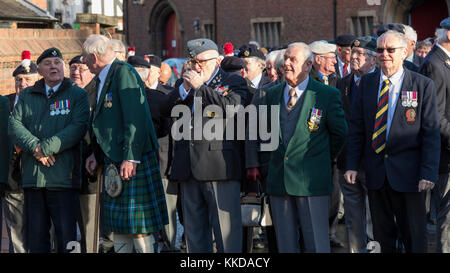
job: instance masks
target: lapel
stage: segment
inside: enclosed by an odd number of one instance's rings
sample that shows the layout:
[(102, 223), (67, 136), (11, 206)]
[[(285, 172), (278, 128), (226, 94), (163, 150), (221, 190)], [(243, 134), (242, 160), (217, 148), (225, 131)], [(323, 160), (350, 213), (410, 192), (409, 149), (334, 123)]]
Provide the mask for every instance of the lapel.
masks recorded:
[(380, 83), (379, 84), (381, 74), (379, 69), (377, 71), (370, 75), (372, 78), (370, 83), (367, 84), (372, 88), (366, 90), (365, 92), (363, 88), (360, 88), (360, 92), (364, 92), (362, 95), (368, 99), (364, 99), (364, 109), (367, 109), (367, 116), (371, 118), (369, 119), (370, 123), (370, 127), (373, 133), (374, 126), (376, 113), (377, 112), (378, 96), (378, 91)]
[(217, 73), (207, 86), (212, 88), (214, 89), (218, 86), (222, 84), (222, 81), (224, 77), (225, 72), (219, 67), (219, 69)]
[(439, 47), (435, 45), (430, 53), (430, 54), (434, 52), (435, 55), (443, 62), (445, 67), (450, 70), (450, 59), (446, 53)]
[[(411, 72), (405, 69), (405, 73), (403, 81), (400, 89), (400, 93), (398, 95), (397, 101), (394, 114), (392, 118), (391, 125), (389, 129), (389, 134), (387, 142), (387, 147), (389, 147), (391, 142), (392, 137), (390, 136), (394, 136), (399, 133), (401, 132), (398, 131), (403, 131), (403, 126), (402, 126), (404, 122), (403, 117), (404, 113), (403, 108), (404, 108), (401, 103), (401, 97), (402, 91), (419, 91), (417, 90), (413, 90), (412, 82), (411, 77)], [(418, 94), (418, 98), (420, 99), (419, 96)]]
[(106, 94), (107, 90), (108, 90), (113, 78), (112, 75), (114, 74), (115, 70), (116, 67), (119, 61), (116, 59), (115, 59), (110, 68), (104, 84), (101, 91), (100, 96), (97, 103), (96, 104), (94, 118), (97, 116), (100, 111), (100, 109), (104, 107), (102, 107), (103, 103), (102, 103), (105, 99)]

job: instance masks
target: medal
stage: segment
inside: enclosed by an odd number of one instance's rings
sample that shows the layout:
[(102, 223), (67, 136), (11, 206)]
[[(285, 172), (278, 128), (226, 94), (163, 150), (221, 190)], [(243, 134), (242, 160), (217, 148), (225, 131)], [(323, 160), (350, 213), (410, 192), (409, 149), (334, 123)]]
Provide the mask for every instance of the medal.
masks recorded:
[(55, 115), (55, 104), (54, 103), (50, 105), (50, 115), (53, 116)]
[(108, 108), (112, 108), (112, 102), (108, 102)]
[(308, 122), (308, 130), (309, 128), (310, 132), (314, 132), (318, 130), (319, 128), (320, 121), (322, 116), (322, 110), (315, 108), (313, 108), (311, 114), (310, 120)]
[(403, 107), (407, 107), (408, 105), (408, 100), (407, 93), (406, 91), (402, 91), (401, 100), (402, 98), (402, 105)]
[(62, 109), (61, 112), (62, 115), (65, 115), (66, 114), (66, 110), (64, 109)]
[(411, 94), (412, 98), (411, 99), (412, 103), (411, 104), (413, 108), (414, 106), (414, 108), (418, 106), (417, 91), (412, 91)]
[(56, 106), (55, 115), (59, 115), (60, 113), (60, 106), (59, 102), (56, 102)]

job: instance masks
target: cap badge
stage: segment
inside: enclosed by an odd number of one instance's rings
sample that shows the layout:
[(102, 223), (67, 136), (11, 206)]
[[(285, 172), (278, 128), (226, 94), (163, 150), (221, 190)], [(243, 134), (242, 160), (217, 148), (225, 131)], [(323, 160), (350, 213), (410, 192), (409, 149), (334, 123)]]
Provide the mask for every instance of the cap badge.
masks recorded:
[(54, 49), (52, 53), (53, 56), (57, 56), (57, 53)]
[(357, 48), (360, 44), (359, 40), (355, 40), (354, 43), (354, 44)]
[(247, 49), (244, 53), (244, 54), (247, 58), (249, 55), (249, 51)]

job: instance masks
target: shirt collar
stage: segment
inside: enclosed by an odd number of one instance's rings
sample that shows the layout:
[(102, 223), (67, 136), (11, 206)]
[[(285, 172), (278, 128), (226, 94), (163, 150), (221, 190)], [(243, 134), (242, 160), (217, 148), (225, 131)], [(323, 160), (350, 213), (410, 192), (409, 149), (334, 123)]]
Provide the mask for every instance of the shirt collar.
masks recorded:
[(46, 84), (45, 85), (46, 94), (48, 95), (49, 90), (52, 89), (54, 89), (52, 90), (56, 93), (58, 90), (62, 83), (62, 80), (61, 82), (53, 87), (51, 87)]
[(150, 85), (150, 89), (156, 90), (158, 85), (158, 81), (156, 81), (151, 87)]
[(438, 43), (436, 43), (436, 47), (437, 46), (443, 50), (447, 55), (450, 59), (450, 52), (443, 47), (443, 46)]
[(385, 75), (384, 74), (382, 70), (380, 70), (381, 74), (380, 81), (380, 83), (387, 79), (389, 79), (390, 83), (394, 85), (396, 85), (402, 78), (404, 71), (403, 67), (399, 67), (401, 68), (394, 74), (390, 77), (389, 78)]
[(104, 81), (105, 81), (112, 64), (114, 62), (115, 58), (109, 63), (109, 64), (105, 66), (99, 74), (98, 77), (100, 80), (100, 82), (104, 83)]
[(286, 93), (289, 98), (289, 92), (291, 88), (295, 88), (294, 89), (297, 95), (297, 97), (301, 97), (299, 96), (303, 93), (302, 92), (306, 90), (309, 80), (309, 76), (308, 74), (307, 78), (298, 85), (295, 87), (293, 87), (286, 83), (285, 91), (285, 95)]
[(257, 88), (262, 78), (262, 73), (259, 74), (259, 75), (254, 78), (251, 82), (253, 87), (256, 88)]
[(413, 53), (405, 59), (408, 61), (413, 62), (414, 62), (414, 53)]

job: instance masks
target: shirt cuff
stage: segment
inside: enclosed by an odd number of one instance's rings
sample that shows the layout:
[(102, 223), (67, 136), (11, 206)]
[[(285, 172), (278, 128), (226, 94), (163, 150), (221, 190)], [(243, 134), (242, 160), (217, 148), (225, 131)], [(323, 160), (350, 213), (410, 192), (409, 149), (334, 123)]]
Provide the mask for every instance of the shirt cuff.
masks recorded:
[(126, 160), (133, 163), (140, 164), (141, 162), (140, 161), (132, 160)]
[(179, 88), (179, 93), (182, 100), (184, 101), (188, 94), (190, 90), (190, 89), (186, 91), (182, 83)]

